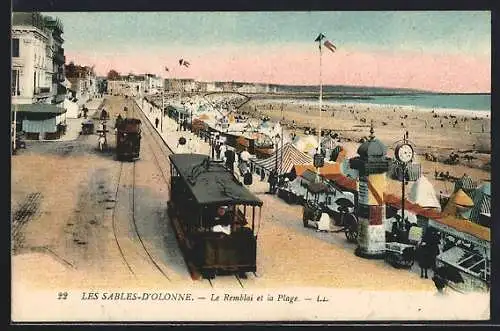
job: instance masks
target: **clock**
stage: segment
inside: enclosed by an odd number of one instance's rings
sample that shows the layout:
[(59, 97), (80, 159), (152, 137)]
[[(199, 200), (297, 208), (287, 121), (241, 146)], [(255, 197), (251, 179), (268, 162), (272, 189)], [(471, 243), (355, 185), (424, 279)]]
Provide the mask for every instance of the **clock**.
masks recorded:
[(407, 163), (411, 161), (413, 159), (414, 153), (413, 147), (409, 144), (408, 143), (405, 143), (398, 145), (395, 150), (395, 155), (396, 159), (400, 161), (400, 162)]

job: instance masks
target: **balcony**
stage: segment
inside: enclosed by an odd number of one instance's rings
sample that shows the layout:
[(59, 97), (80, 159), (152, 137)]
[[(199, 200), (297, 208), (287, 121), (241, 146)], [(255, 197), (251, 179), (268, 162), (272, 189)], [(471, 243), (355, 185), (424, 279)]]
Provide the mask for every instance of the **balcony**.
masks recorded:
[(50, 87), (39, 87), (34, 89), (34, 96), (39, 97), (46, 97), (50, 95)]

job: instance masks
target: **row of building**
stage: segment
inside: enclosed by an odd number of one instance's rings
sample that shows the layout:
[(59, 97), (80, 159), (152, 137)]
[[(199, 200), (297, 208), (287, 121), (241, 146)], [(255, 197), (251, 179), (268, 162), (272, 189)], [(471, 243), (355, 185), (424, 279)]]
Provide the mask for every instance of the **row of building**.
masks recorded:
[(145, 74), (141, 75), (130, 75), (122, 76), (116, 79), (108, 79), (108, 85), (107, 92), (113, 94), (122, 94), (131, 92), (137, 94), (153, 94), (160, 93), (163, 85), (167, 92), (177, 93), (182, 92), (191, 93), (196, 92), (200, 93), (221, 92), (256, 93), (277, 93), (277, 86), (269, 84), (250, 83), (242, 82), (209, 82), (197, 81), (193, 79), (178, 79), (174, 78), (164, 79), (153, 74)]
[(66, 65), (63, 34), (64, 30), (62, 23), (58, 19), (35, 12), (26, 13), (17, 12), (12, 14), (12, 20), (11, 35), (12, 39), (11, 68), (11, 100), (13, 116), (13, 132), (24, 131), (28, 139), (57, 139), (64, 131), (67, 116), (77, 116), (78, 111), (85, 102), (98, 94), (98, 82), (93, 68), (86, 66), (79, 66), (72, 63)]

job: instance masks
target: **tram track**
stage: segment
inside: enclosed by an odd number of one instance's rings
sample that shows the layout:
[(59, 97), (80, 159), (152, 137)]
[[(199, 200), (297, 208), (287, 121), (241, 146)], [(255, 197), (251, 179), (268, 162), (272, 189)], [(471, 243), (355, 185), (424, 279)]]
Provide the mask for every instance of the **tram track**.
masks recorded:
[[(142, 127), (154, 141), (155, 143), (153, 148), (153, 143), (145, 139), (145, 143), (151, 152), (155, 164), (161, 175), (166, 187), (170, 187), (169, 167), (170, 163), (168, 160), (168, 155), (173, 154), (173, 150), (170, 148), (157, 131), (147, 117), (140, 109), (136, 102), (132, 102), (132, 111), (137, 114), (143, 124)], [(237, 286), (241, 288), (245, 288), (243, 279), (236, 274), (230, 276), (214, 279), (207, 279), (211, 288), (215, 288), (213, 286), (220, 282), (225, 283), (231, 279), (235, 278), (238, 285)], [(197, 271), (191, 270), (190, 262), (186, 261), (187, 264), (193, 279), (199, 277), (193, 277), (193, 272), (198, 273)], [(165, 156), (164, 165), (160, 160), (159, 155)], [(167, 168), (166, 172), (163, 170)]]
[[(206, 279), (208, 282), (211, 288), (215, 288), (217, 283), (223, 283), (228, 282), (228, 279), (232, 277), (218, 276), (218, 278), (208, 279)], [(235, 275), (232, 275), (237, 281), (238, 286), (242, 288), (245, 288), (244, 283), (241, 277), (240, 278), (237, 274), (233, 274)]]
[[(148, 248), (139, 230), (136, 214), (136, 161), (129, 162), (131, 163), (120, 162), (119, 171), (114, 199), (115, 203), (112, 210), (111, 220), (114, 238), (122, 260), (125, 265), (131, 274), (137, 279), (140, 269), (144, 267), (136, 262), (133, 259), (147, 260), (161, 276), (171, 282), (171, 279), (166, 271), (165, 272)], [(129, 233), (124, 229), (119, 229), (117, 210), (121, 208), (122, 204), (126, 205), (128, 217), (128, 222), (125, 227), (132, 226), (136, 241), (126, 235)], [(165, 175), (159, 164), (159, 162), (156, 157), (156, 164), (164, 179)], [(124, 203), (120, 203), (120, 201), (128, 201), (128, 204)], [(128, 193), (128, 199), (124, 196)], [(154, 151), (151, 149), (153, 156)], [(123, 239), (128, 237), (128, 240)]]

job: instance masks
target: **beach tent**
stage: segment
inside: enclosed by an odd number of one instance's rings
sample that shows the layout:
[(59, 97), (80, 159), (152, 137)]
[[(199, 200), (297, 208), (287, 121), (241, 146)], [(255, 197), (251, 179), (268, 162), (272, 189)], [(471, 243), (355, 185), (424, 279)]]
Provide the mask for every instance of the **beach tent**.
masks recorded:
[(294, 143), (295, 147), (300, 151), (307, 154), (312, 155), (316, 152), (318, 144), (318, 142), (317, 137), (311, 135), (307, 135), (307, 136), (298, 137)]
[(338, 145), (335, 147), (330, 151), (329, 160), (335, 162), (342, 162), (346, 157), (346, 150), (340, 145)]
[(481, 214), (486, 215), (491, 215), (491, 183), (485, 183), (473, 191), (473, 199), (474, 207), (470, 211), (469, 217), (468, 217), (470, 221), (477, 223), (480, 221)]
[(417, 204), (422, 207), (427, 208), (432, 208), (441, 209), (441, 207), (432, 183), (424, 176), (421, 176), (413, 185), (410, 191), (409, 197), (409, 201)]
[[(325, 162), (324, 166), (319, 169), (320, 171), (320, 175), (327, 179), (331, 179), (333, 175), (334, 176), (340, 174), (341, 172), (340, 164), (338, 163), (333, 163)], [(303, 173), (307, 170), (309, 170), (316, 173), (316, 169), (312, 163), (308, 163), (306, 164), (297, 164), (293, 165), (293, 170), (297, 176), (302, 176)]]
[(278, 162), (278, 173), (282, 174), (290, 172), (295, 164), (299, 164), (312, 163), (312, 158), (306, 154), (303, 153), (296, 148), (290, 143), (283, 145), (283, 148), (279, 148), (269, 157), (265, 159), (256, 160), (252, 161), (255, 167), (259, 168), (264, 169), (269, 172), (275, 169), (276, 165), (276, 159)]
[[(406, 181), (414, 181), (418, 180), (421, 176), (421, 172), (422, 172), (420, 163), (408, 163), (406, 169)], [(402, 181), (403, 175), (403, 170), (399, 164), (393, 160), (389, 164), (388, 174), (390, 178), (395, 180)]]
[(451, 195), (449, 200), (444, 209), (443, 215), (448, 216), (458, 216), (467, 220), (471, 209), (474, 205), (473, 200), (461, 189), (458, 190)]
[(465, 192), (469, 194), (470, 193), (475, 189), (476, 189), (477, 185), (475, 184), (470, 176), (466, 174), (465, 173), (462, 177), (455, 182), (454, 191), (455, 192), (456, 192), (461, 189)]
[(335, 139), (330, 136), (327, 136), (323, 138), (321, 142), (321, 147), (326, 150), (332, 150), (337, 147), (339, 146), (339, 142)]

